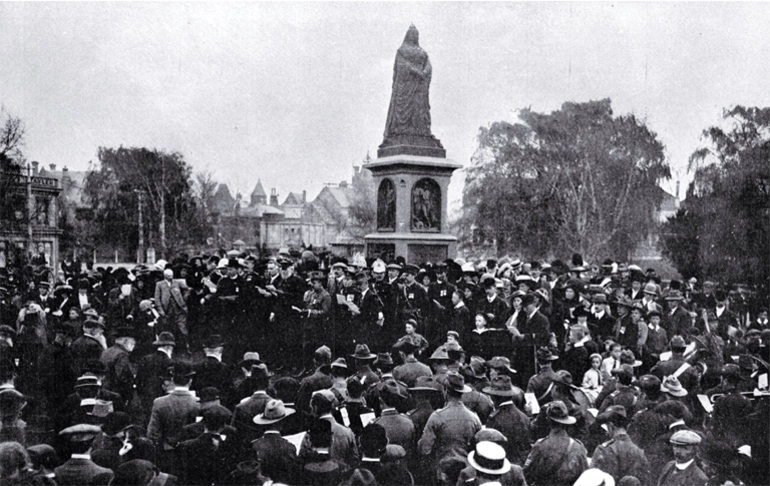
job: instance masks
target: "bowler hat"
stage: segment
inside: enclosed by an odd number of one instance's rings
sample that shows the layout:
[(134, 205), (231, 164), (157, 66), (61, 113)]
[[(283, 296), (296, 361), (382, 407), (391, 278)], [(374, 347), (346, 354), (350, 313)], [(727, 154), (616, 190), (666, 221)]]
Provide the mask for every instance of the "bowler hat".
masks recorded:
[(551, 420), (558, 423), (569, 425), (576, 423), (576, 419), (568, 414), (567, 407), (563, 401), (558, 400), (553, 402), (549, 405), (547, 413), (547, 417)]
[(253, 419), (254, 424), (265, 425), (277, 422), (294, 413), (295, 413), (295, 409), (287, 408), (282, 400), (274, 400), (267, 401), (264, 412), (255, 416)]
[(394, 378), (389, 378), (384, 381), (382, 385), (381, 393), (391, 398), (400, 398), (404, 399), (408, 398), (404, 392), (403, 385), (400, 385)]
[(0, 417), (4, 418), (17, 416), (26, 405), (27, 401), (23, 394), (14, 389), (5, 389), (0, 392)]
[(375, 423), (371, 423), (362, 429), (360, 440), (359, 438), (362, 451), (365, 455), (373, 455), (377, 457), (385, 451), (388, 441), (386, 430), (383, 426)]
[(671, 290), (665, 298), (665, 300), (670, 301), (679, 300), (683, 300), (683, 297), (684, 298), (679, 290)]
[(381, 352), (376, 354), (377, 358), (376, 363), (378, 365), (393, 365), (394, 363), (391, 354), (386, 352)]
[(106, 435), (111, 436), (132, 427), (133, 425), (128, 414), (120, 411), (116, 411), (111, 413), (105, 417), (104, 423), (102, 426), (102, 430)]
[(526, 295), (522, 297), (522, 307), (525, 307), (531, 304), (533, 304), (537, 303), (537, 297), (532, 293), (527, 293)]
[(486, 377), (486, 370), (487, 366), (485, 361), (481, 357), (477, 356), (471, 356), (469, 363), (462, 368), (462, 372), (465, 376), (474, 378), (481, 379)]
[(183, 361), (174, 362), (171, 368), (171, 373), (173, 377), (190, 377), (195, 375), (196, 373), (193, 369), (190, 363)]
[(175, 346), (175, 338), (172, 332), (164, 331), (159, 334), (157, 339), (153, 343), (153, 345), (158, 346)]
[(113, 335), (114, 339), (125, 338), (136, 338), (136, 332), (134, 328), (129, 326), (119, 326), (114, 330)]
[(361, 360), (375, 360), (378, 356), (371, 353), (368, 345), (364, 344), (357, 344), (355, 350), (354, 354), (351, 355), (353, 358)]

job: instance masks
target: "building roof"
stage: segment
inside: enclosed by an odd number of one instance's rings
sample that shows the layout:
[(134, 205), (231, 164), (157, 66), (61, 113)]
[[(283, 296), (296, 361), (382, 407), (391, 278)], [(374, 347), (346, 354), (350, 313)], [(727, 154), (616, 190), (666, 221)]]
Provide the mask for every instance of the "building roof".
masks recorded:
[(290, 192), (284, 201), (282, 206), (292, 205), (290, 206), (298, 206), (303, 204), (303, 200), (302, 195), (292, 192)]
[(258, 181), (252, 193), (251, 194), (251, 198), (260, 197), (264, 197), (266, 199), (267, 195), (261, 183), (261, 179), (258, 179)]
[(350, 200), (352, 189), (351, 187), (327, 187), (323, 189), (328, 189), (328, 192), (335, 198), (342, 208), (349, 208), (350, 204)]
[(261, 218), (265, 215), (285, 215), (284, 211), (276, 207), (264, 204), (258, 204), (246, 207), (240, 209), (239, 216), (244, 217), (250, 217)]
[[(82, 198), (85, 181), (91, 171), (55, 170), (42, 166), (37, 175), (44, 177), (48, 177), (57, 179), (62, 190), (61, 194), (68, 202), (73, 203), (77, 208), (86, 205)], [(66, 176), (69, 180), (64, 180)]]

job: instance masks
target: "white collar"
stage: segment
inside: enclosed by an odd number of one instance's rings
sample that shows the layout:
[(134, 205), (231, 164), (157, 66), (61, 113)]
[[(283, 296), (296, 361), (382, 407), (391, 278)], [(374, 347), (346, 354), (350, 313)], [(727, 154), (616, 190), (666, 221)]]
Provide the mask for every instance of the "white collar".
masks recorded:
[(511, 400), (510, 400), (500, 403), (499, 407), (501, 407), (505, 405), (513, 405), (513, 401)]
[(71, 459), (81, 459), (90, 460), (91, 458), (90, 454), (86, 453), (87, 454), (71, 454)]
[(276, 430), (268, 430), (264, 432), (263, 435), (266, 435), (271, 434), (280, 436), (280, 432)]
[(206, 357), (211, 357), (217, 359), (220, 363), (222, 362), (222, 358), (221, 355), (219, 355), (212, 353), (208, 353), (207, 352)]
[(684, 470), (686, 469), (693, 463), (694, 459), (692, 459), (684, 463), (675, 463), (675, 467), (679, 470)]
[(168, 351), (164, 349), (160, 348), (158, 348), (158, 351), (163, 353), (170, 359), (172, 358), (172, 354), (171, 351)]
[(680, 425), (685, 425), (685, 424), (684, 420), (679, 420), (674, 422), (669, 425), (669, 429), (673, 428)]
[(488, 296), (486, 296), (488, 302), (491, 303), (497, 298), (497, 294), (493, 294), (491, 298)]
[(456, 309), (458, 309), (466, 305), (464, 303), (463, 301), (459, 301), (454, 307)]
[(173, 390), (174, 391), (184, 391), (189, 393), (189, 387), (183, 386), (175, 386)]

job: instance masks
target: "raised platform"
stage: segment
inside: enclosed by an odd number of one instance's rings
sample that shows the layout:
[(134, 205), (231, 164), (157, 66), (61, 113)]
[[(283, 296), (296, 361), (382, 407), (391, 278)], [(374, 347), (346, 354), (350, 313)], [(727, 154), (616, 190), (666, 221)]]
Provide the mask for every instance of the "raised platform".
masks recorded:
[(456, 256), (457, 240), (456, 236), (439, 233), (391, 233), (382, 232), (365, 235), (366, 256), (379, 256), (386, 261), (391, 261), (397, 256), (404, 256), (407, 262), (418, 265), (427, 262), (438, 262)]
[(417, 169), (421, 171), (428, 169), (430, 173), (436, 173), (440, 174), (447, 173), (450, 175), (455, 170), (462, 168), (462, 164), (457, 163), (453, 160), (442, 157), (423, 156), (415, 155), (398, 154), (375, 159), (362, 166), (376, 174), (386, 174), (412, 170)]

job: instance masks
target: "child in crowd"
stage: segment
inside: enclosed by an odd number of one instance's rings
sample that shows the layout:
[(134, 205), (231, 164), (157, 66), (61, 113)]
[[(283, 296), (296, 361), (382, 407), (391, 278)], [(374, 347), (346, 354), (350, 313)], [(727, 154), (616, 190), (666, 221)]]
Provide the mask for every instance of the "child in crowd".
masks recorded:
[(405, 324), (405, 330), (406, 334), (399, 339), (398, 342), (408, 340), (412, 342), (416, 349), (415, 354), (417, 358), (421, 357), (428, 348), (429, 344), (425, 337), (416, 332), (417, 326), (417, 322), (413, 319), (409, 319)]

